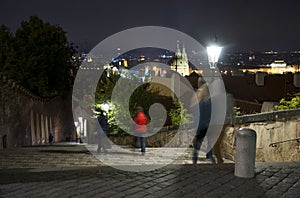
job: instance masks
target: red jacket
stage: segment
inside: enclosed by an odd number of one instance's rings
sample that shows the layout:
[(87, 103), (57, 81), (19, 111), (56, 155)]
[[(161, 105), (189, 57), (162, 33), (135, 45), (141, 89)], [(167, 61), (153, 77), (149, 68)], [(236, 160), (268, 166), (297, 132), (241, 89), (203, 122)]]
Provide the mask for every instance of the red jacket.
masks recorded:
[(134, 120), (136, 124), (135, 125), (135, 131), (138, 132), (146, 132), (147, 128), (146, 123), (147, 125), (148, 119), (143, 112), (137, 112), (137, 115), (132, 119)]

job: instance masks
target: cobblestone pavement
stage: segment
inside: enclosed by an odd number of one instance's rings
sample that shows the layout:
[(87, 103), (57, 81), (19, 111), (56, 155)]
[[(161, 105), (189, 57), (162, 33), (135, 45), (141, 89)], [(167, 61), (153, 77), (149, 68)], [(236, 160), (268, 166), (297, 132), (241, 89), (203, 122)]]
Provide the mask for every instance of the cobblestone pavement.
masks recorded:
[[(156, 170), (144, 172), (128, 172), (120, 170), (104, 165), (95, 158), (84, 146), (72, 145), (58, 145), (56, 146), (47, 146), (0, 150), (0, 197), (300, 197), (300, 163), (276, 163), (272, 164), (264, 163), (257, 163), (255, 171), (255, 177), (250, 179), (239, 178), (234, 176), (234, 164), (229, 162), (222, 165), (212, 165), (203, 160), (195, 166), (186, 162), (190, 160), (181, 157), (172, 164)], [(145, 164), (142, 166), (151, 166), (151, 164)], [(128, 165), (130, 166), (139, 166), (141, 165)]]

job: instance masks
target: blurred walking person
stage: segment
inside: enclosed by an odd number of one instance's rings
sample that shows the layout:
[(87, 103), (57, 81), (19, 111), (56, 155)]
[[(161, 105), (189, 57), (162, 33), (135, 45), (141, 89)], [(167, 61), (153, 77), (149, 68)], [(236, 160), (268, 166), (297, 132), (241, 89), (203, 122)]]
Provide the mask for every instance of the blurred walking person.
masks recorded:
[(142, 156), (143, 155), (145, 155), (146, 149), (146, 138), (147, 124), (149, 120), (146, 115), (145, 115), (142, 107), (138, 106), (136, 109), (136, 113), (133, 119), (135, 123), (134, 124), (134, 135), (135, 133), (134, 139), (134, 143), (137, 148), (137, 143), (138, 137), (140, 137), (141, 149)]
[[(211, 113), (212, 109), (211, 105), (211, 101), (207, 84), (205, 82), (197, 91), (197, 96), (199, 103), (198, 102), (199, 107), (200, 115), (198, 127), (196, 134), (196, 136), (194, 142), (194, 149), (192, 158), (193, 164), (197, 164), (198, 157), (200, 148), (205, 137), (211, 120)], [(217, 164), (213, 156), (211, 142), (209, 138), (208, 139), (208, 146), (206, 147), (211, 148), (207, 151), (206, 156), (209, 160), (210, 159), (213, 164)]]
[(107, 152), (108, 143), (107, 143), (105, 135), (106, 136), (108, 132), (108, 119), (106, 115), (105, 115), (103, 110), (100, 110), (100, 113), (98, 117), (98, 121), (102, 130), (101, 132), (101, 129), (98, 133), (98, 145), (97, 152), (100, 153), (103, 151), (105, 155)]

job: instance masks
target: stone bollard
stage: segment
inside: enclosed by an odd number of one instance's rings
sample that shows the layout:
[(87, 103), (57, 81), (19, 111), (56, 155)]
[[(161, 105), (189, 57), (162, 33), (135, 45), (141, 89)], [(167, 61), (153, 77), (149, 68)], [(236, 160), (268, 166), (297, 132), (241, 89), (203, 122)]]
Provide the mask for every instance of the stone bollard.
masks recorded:
[(236, 144), (235, 165), (235, 176), (239, 177), (248, 178), (253, 178), (254, 176), (255, 161), (256, 153), (256, 133), (253, 129), (242, 128), (237, 131), (235, 138), (236, 138), (235, 142)]

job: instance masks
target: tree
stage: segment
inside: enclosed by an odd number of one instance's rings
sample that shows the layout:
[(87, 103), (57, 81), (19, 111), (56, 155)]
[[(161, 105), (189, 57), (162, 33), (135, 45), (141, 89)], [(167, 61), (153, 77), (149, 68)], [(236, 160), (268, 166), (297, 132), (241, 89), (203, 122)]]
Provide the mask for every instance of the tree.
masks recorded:
[(182, 102), (178, 99), (173, 99), (173, 103), (175, 106), (175, 108), (172, 108), (169, 113), (169, 115), (171, 119), (173, 125), (179, 126), (181, 124), (186, 124), (192, 121), (191, 120), (192, 115), (188, 113), (188, 110), (184, 108)]
[(15, 57), (15, 52), (13, 46), (13, 36), (9, 29), (6, 26), (2, 25), (0, 27), (0, 71), (6, 75), (9, 75), (9, 73), (12, 73)]
[(4, 69), (9, 76), (33, 92), (43, 97), (47, 97), (61, 94), (65, 91), (71, 88), (72, 80), (70, 73), (72, 68), (72, 60), (71, 58), (76, 52), (73, 46), (68, 41), (65, 33), (62, 28), (56, 25), (54, 26), (49, 23), (44, 22), (36, 16), (31, 16), (29, 21), (21, 21), (21, 28), (18, 28), (12, 40), (5, 29), (2, 26), (1, 35), (5, 36), (5, 32), (7, 34), (6, 38), (6, 42), (12, 43), (12, 47), (15, 53), (8, 51), (8, 58), (2, 59), (5, 63), (5, 68)]
[[(107, 75), (106, 71), (105, 71), (99, 81), (95, 97), (95, 104), (96, 109), (101, 107), (102, 104), (106, 102), (110, 104), (110, 110), (108, 113), (108, 121), (109, 129), (110, 133), (117, 133), (121, 134), (123, 131), (119, 128), (119, 124), (115, 121), (116, 114), (120, 118), (122, 123), (127, 123), (128, 119), (124, 116), (119, 116), (124, 114), (124, 112), (129, 110), (123, 108), (123, 104), (111, 104), (111, 96), (116, 83), (121, 79), (122, 83), (127, 85), (123, 87), (125, 92), (131, 92), (134, 88), (130, 86), (135, 85), (129, 81), (136, 82), (137, 79), (132, 75), (129, 75), (128, 78), (121, 78), (119, 74), (115, 74), (111, 72)], [(145, 83), (135, 89), (131, 95), (129, 101), (129, 109), (131, 117), (133, 117), (135, 113), (135, 109), (138, 105), (142, 107), (147, 115), (150, 107), (154, 102), (155, 98), (159, 95), (159, 90), (151, 88), (149, 83)]]

